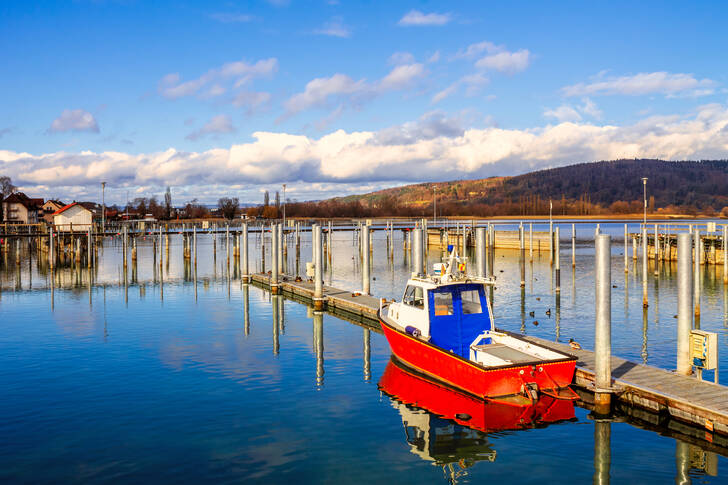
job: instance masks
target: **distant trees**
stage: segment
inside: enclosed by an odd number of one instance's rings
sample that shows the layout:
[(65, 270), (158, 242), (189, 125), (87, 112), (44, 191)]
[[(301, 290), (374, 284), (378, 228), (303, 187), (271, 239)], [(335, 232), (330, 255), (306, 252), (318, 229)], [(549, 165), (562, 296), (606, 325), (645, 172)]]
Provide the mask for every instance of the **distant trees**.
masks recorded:
[(238, 209), (239, 203), (239, 198), (233, 198), (223, 197), (218, 200), (218, 207), (222, 215), (225, 219), (232, 220), (236, 215)]
[(198, 199), (193, 199), (187, 203), (184, 208), (184, 214), (186, 218), (194, 218), (194, 219), (206, 217), (210, 216), (210, 211), (204, 206), (198, 203)]
[[(11, 194), (16, 191), (17, 187), (12, 184), (10, 177), (6, 176), (0, 176), (0, 202)], [(4, 221), (4, 211), (0, 205), (0, 221)]]
[(264, 200), (263, 207), (265, 207), (269, 206), (270, 198), (268, 190), (267, 189), (264, 193)]

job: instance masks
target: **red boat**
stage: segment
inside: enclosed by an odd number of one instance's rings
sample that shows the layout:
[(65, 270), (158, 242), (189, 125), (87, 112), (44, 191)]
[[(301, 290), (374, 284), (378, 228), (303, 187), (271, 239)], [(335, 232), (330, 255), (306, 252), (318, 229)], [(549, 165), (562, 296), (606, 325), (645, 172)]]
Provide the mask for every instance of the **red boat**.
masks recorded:
[(574, 375), (576, 357), (542, 345), (537, 345), (510, 333), (497, 331), (493, 323), (492, 310), (484, 290), (491, 280), (470, 277), (452, 270), (457, 262), (457, 256), (452, 253), (447, 264), (437, 264), (434, 276), (416, 275), (408, 281), (402, 301), (380, 305), (379, 320), (394, 355), (408, 367), (482, 399), (521, 394), (534, 401), (542, 394), (562, 399), (575, 399), (576, 395), (569, 387)]

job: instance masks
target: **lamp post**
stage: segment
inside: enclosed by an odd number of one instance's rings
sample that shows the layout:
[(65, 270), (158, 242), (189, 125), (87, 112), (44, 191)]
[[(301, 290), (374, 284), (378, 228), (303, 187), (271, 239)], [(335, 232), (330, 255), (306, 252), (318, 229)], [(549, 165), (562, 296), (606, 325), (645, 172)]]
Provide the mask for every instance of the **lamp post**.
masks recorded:
[(436, 202), (437, 186), (433, 186), (434, 191), (433, 202), (433, 225), (436, 226), (436, 219), (437, 215), (436, 206)]
[(647, 177), (643, 177), (642, 179), (643, 183), (643, 199), (644, 203), (643, 218), (643, 223), (646, 228), (646, 212), (647, 208), (646, 189), (646, 184), (648, 179)]
[(102, 234), (105, 234), (105, 187), (106, 183), (107, 182), (103, 181), (101, 182), (102, 188)]
[(282, 184), (283, 190), (283, 229), (285, 235), (286, 219), (286, 183)]

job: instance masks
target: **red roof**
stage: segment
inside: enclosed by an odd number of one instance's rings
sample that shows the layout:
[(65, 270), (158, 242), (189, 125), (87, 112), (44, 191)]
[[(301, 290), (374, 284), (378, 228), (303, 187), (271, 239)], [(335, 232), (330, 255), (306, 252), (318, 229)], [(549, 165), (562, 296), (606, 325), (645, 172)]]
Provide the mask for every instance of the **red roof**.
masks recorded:
[(81, 205), (77, 202), (73, 202), (73, 203), (67, 205), (56, 211), (52, 214), (54, 216), (59, 214), (74, 206), (79, 205)]

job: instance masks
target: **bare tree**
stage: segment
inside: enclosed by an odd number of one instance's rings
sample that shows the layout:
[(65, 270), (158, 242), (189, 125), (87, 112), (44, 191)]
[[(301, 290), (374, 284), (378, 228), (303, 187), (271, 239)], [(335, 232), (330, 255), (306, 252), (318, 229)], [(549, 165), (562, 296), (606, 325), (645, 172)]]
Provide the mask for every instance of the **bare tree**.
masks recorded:
[[(12, 184), (10, 177), (6, 176), (0, 176), (0, 203), (3, 200), (15, 191), (18, 188)], [(4, 221), (4, 212), (0, 204), (0, 221)]]
[(235, 216), (237, 212), (239, 204), (239, 198), (229, 198), (225, 197), (218, 200), (218, 207), (223, 216), (224, 217), (229, 220), (232, 220)]
[(264, 202), (263, 206), (266, 207), (269, 205), (270, 200), (269, 192), (266, 190), (264, 193)]
[(169, 219), (171, 218), (172, 208), (172, 202), (171, 191), (169, 186), (167, 186), (166, 191), (164, 197), (164, 204), (165, 216), (168, 220)]
[(278, 191), (276, 191), (275, 196), (275, 208), (278, 209), (280, 208), (280, 195)]

